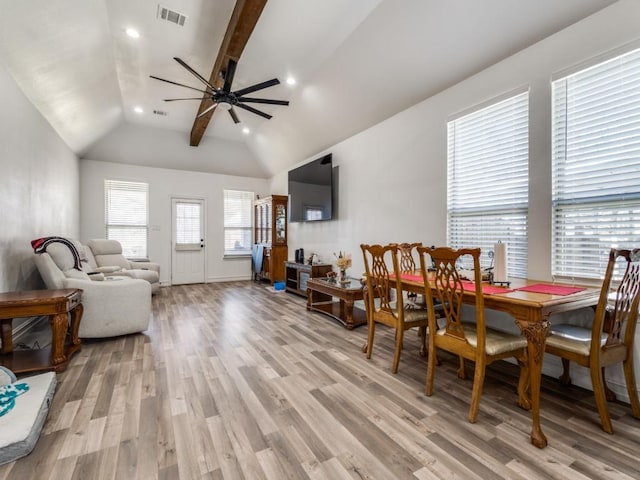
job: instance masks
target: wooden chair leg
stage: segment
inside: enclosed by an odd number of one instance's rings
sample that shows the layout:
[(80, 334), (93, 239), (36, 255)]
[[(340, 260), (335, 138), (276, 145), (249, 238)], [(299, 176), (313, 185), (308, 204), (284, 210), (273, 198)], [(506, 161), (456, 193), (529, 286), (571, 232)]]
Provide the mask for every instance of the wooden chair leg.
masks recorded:
[(633, 355), (628, 355), (626, 360), (623, 363), (624, 374), (632, 412), (632, 417), (640, 419), (640, 403), (638, 397), (633, 364)]
[(559, 378), (560, 383), (563, 385), (571, 385), (570, 370), (570, 361), (564, 358), (561, 358), (562, 361), (563, 371), (560, 377)]
[(468, 416), (469, 423), (476, 423), (479, 408), (480, 400), (482, 392), (485, 374), (486, 362), (484, 358), (476, 359), (474, 379), (471, 403)]
[(610, 402), (618, 400), (617, 399), (616, 394), (609, 388), (606, 381), (605, 372), (605, 368), (603, 367), (601, 371), (603, 384), (604, 386), (605, 396), (606, 400)]
[(425, 389), (425, 393), (427, 396), (431, 396), (433, 391), (435, 368), (436, 364), (438, 361), (435, 345), (431, 340), (429, 343), (429, 349), (427, 363), (427, 375)]
[(467, 377), (465, 367), (465, 361), (464, 357), (460, 356), (459, 357), (459, 367), (457, 371), (457, 377), (463, 380), (467, 379)]
[(426, 326), (418, 327), (418, 331), (421, 338), (421, 341), (420, 354), (423, 358), (427, 356), (426, 333)]
[(368, 338), (367, 343), (366, 358), (370, 360), (372, 353), (373, 349), (373, 345), (375, 330), (375, 322), (370, 322), (368, 326)]
[(591, 376), (596, 405), (599, 413), (603, 430), (609, 434), (613, 434), (613, 430), (611, 420), (609, 415), (605, 392), (604, 391), (604, 386), (602, 378), (602, 369), (598, 366), (591, 366), (590, 369)]
[(396, 331), (396, 336), (394, 356), (392, 369), (392, 373), (397, 373), (399, 365), (401, 351), (402, 351), (403, 338), (404, 330), (399, 327)]

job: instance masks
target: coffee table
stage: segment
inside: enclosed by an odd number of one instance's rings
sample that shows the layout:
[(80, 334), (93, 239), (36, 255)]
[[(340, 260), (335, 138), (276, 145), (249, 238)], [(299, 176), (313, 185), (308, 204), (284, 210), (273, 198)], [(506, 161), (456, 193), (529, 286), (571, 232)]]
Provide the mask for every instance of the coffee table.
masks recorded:
[[(363, 300), (363, 287), (359, 279), (350, 278), (348, 283), (341, 283), (336, 280), (330, 280), (327, 278), (310, 278), (307, 283), (307, 309), (311, 311), (317, 311), (333, 318), (350, 330), (356, 327), (367, 323), (366, 314), (364, 310), (357, 308), (354, 309), (354, 301)], [(333, 301), (334, 296), (340, 301)]]

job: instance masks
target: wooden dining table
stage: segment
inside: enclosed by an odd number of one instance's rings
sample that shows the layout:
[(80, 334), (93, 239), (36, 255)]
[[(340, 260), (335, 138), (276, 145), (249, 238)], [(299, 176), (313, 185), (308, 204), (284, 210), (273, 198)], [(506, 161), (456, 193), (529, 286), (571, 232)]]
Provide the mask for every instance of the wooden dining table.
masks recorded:
[[(484, 307), (488, 309), (505, 312), (511, 315), (527, 340), (529, 372), (529, 398), (519, 398), (518, 403), (523, 408), (531, 410), (532, 416), (531, 442), (538, 448), (546, 447), (547, 441), (540, 424), (540, 395), (541, 377), (546, 338), (550, 329), (549, 316), (556, 314), (576, 310), (586, 307), (595, 307), (598, 303), (600, 290), (595, 288), (573, 288), (566, 285), (523, 279), (513, 279), (509, 286), (502, 286), (483, 284)], [(412, 273), (401, 275), (403, 290), (420, 294), (425, 292), (420, 270)], [(468, 304), (475, 304), (475, 288), (464, 289), (463, 301)], [(520, 290), (522, 288), (545, 291), (552, 291), (555, 293), (542, 293)], [(431, 284), (433, 295), (435, 287)]]

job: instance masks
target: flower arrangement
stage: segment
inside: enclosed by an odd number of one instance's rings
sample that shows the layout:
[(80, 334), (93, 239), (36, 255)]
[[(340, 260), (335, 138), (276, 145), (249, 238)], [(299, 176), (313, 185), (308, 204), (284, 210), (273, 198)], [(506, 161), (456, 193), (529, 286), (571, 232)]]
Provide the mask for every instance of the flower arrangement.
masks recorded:
[(343, 271), (352, 266), (352, 262), (351, 255), (349, 254), (344, 253), (340, 251), (338, 255), (334, 254), (336, 258), (336, 266), (342, 271)]

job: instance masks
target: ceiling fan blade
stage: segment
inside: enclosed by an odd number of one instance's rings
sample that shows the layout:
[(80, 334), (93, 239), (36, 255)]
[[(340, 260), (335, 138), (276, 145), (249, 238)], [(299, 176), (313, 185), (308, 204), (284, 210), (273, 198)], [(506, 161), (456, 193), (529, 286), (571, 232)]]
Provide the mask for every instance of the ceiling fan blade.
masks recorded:
[(207, 94), (211, 94), (211, 92), (210, 92), (192, 87), (187, 85), (182, 84), (172, 81), (164, 79), (151, 75), (150, 74), (150, 78), (151, 78), (168, 83), (179, 86), (191, 89), (200, 92)]
[(207, 114), (213, 110), (214, 110), (217, 105), (217, 104), (214, 103), (214, 104), (210, 106), (200, 113), (198, 114), (196, 118), (198, 118), (202, 117)]
[(186, 100), (202, 100), (202, 97), (193, 97), (189, 98), (179, 98), (165, 99), (162, 101), (168, 102)]
[(280, 100), (264, 99), (260, 98), (259, 98), (240, 97), (236, 99), (241, 102), (256, 103), (268, 104), (277, 105), (281, 105), (288, 106), (290, 101)]
[(233, 108), (232, 108), (228, 110), (228, 111), (234, 122), (236, 124), (240, 123), (240, 121), (235, 112)]
[(236, 68), (237, 64), (235, 60), (229, 58), (228, 62), (227, 69), (224, 75), (224, 82), (223, 91), (230, 92), (232, 82), (235, 75)]
[(244, 105), (238, 102), (235, 106), (246, 110), (263, 117), (267, 119), (271, 119), (273, 117), (261, 111), (247, 105)]
[(217, 91), (217, 89), (208, 81), (194, 70), (187, 64), (184, 61), (177, 57), (173, 57), (176, 61), (191, 73), (208, 87), (213, 91)]
[(280, 84), (279, 80), (276, 78), (270, 80), (253, 85), (233, 92), (237, 97), (250, 93), (266, 88)]

